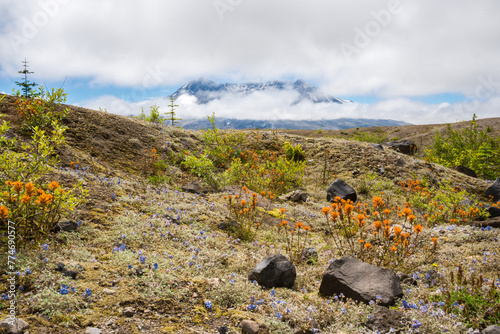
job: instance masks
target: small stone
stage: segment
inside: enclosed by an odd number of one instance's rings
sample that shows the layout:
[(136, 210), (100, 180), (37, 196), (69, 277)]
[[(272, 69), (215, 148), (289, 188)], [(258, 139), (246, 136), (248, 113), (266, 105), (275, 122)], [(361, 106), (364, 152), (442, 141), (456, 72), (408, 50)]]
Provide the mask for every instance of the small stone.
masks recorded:
[(102, 291), (103, 293), (108, 295), (112, 295), (116, 294), (116, 291), (111, 289), (104, 288)]
[(97, 328), (87, 327), (85, 331), (85, 334), (100, 334), (102, 333), (101, 329)]
[(220, 279), (218, 278), (210, 278), (206, 280), (208, 285), (213, 288), (215, 288), (219, 286), (220, 284)]
[(132, 307), (126, 307), (123, 311), (123, 315), (127, 316), (128, 317), (132, 317), (136, 312), (134, 308)]
[(12, 319), (10, 316), (6, 316), (0, 323), (0, 329), (5, 329), (7, 334), (22, 334), (25, 330), (29, 328), (29, 324), (27, 322), (20, 318), (16, 318)]
[(240, 326), (242, 329), (242, 333), (247, 334), (256, 334), (259, 332), (260, 328), (259, 324), (257, 322), (250, 320), (243, 320), (242, 322), (241, 320)]

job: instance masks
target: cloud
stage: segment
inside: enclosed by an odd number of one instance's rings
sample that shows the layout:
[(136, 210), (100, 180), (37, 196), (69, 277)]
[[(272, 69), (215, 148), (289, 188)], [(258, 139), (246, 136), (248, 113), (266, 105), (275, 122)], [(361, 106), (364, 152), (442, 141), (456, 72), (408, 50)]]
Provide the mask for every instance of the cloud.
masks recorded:
[(140, 2), (130, 0), (86, 1), (52, 0), (3, 0), (0, 5), (2, 16), (0, 40), (0, 77), (17, 79), (20, 62), (26, 56), (40, 81), (63, 80), (67, 75), (71, 78), (84, 78), (95, 87), (110, 85), (134, 88), (147, 87), (177, 86), (201, 75), (215, 80), (236, 82), (302, 78), (320, 85), (330, 94), (338, 96), (374, 95), (390, 99), (444, 93), (460, 93), (472, 97), (480, 76), (492, 75), (500, 79), (500, 70), (497, 65), (500, 53), (497, 35), (500, 25), (497, 15), (500, 11), (500, 2), (493, 0), (478, 0), (406, 1), (402, 0), (314, 1), (217, 0), (165, 1), (155, 0)]
[[(430, 104), (416, 101), (406, 98), (399, 98), (389, 99), (373, 104), (352, 103), (340, 104), (313, 103), (305, 100), (295, 104), (298, 94), (290, 90), (283, 91), (257, 91), (247, 95), (222, 95), (217, 99), (205, 104), (197, 104), (195, 96), (183, 95), (175, 101), (178, 105), (176, 115), (184, 119), (203, 118), (214, 113), (219, 118), (255, 119), (275, 120), (279, 119), (312, 120), (347, 118), (391, 119), (404, 121), (415, 124), (438, 123), (446, 123), (471, 119), (474, 113), (478, 114), (480, 118), (497, 117), (500, 106), (500, 97), (496, 97), (486, 100), (473, 100), (463, 103), (451, 103)], [(167, 98), (155, 98), (139, 102), (128, 102), (112, 96), (104, 96), (91, 101), (86, 101), (82, 105), (89, 108), (97, 109), (101, 108), (113, 113), (124, 115), (139, 115), (142, 107), (149, 111), (149, 106), (154, 104), (159, 106), (161, 114), (169, 111)]]

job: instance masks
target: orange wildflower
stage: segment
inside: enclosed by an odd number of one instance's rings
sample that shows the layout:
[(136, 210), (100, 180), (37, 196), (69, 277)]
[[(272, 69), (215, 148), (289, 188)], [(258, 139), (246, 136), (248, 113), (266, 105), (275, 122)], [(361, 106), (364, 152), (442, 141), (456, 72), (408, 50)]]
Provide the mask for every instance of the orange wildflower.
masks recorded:
[(375, 221), (374, 224), (374, 226), (376, 230), (380, 230), (381, 226), (382, 228), (382, 223), (379, 221)]
[(280, 226), (282, 227), (283, 226), (287, 226), (288, 225), (288, 221), (281, 221)]
[(285, 208), (281, 208), (280, 211), (282, 213), (284, 213), (286, 211)]
[(0, 218), (2, 219), (6, 219), (8, 217), (9, 213), (9, 211), (7, 207), (2, 205), (0, 208)]
[(44, 193), (40, 195), (39, 195), (37, 199), (36, 204), (43, 205), (41, 206), (46, 205), (52, 201), (53, 197), (51, 194)]
[(403, 214), (404, 215), (408, 217), (411, 213), (412, 215), (412, 210), (410, 208), (406, 207), (405, 207), (402, 212)]
[(245, 206), (246, 202), (245, 200), (241, 200), (241, 206)]
[(367, 250), (371, 248), (372, 247), (371, 243), (366, 243), (364, 246), (365, 249)]
[(309, 226), (304, 226), (303, 229), (307, 231), (311, 231), (311, 227)]
[(29, 204), (29, 203), (31, 200), (31, 196), (28, 195), (28, 193), (25, 193), (21, 200), (21, 202), (25, 204)]
[(394, 228), (394, 232), (397, 237), (399, 237), (399, 234), (400, 236), (402, 230), (399, 226), (395, 226)]
[(330, 216), (332, 220), (332, 221), (336, 221), (339, 215), (339, 213), (335, 211), (331, 211), (333, 212), (330, 212)]
[(432, 237), (432, 241), (435, 248), (437, 245), (438, 238), (434, 237), (433, 239)]
[(411, 222), (413, 222), (415, 219), (416, 218), (415, 215), (411, 214), (408, 216), (408, 220)]
[(417, 234), (421, 232), (423, 229), (423, 227), (419, 224), (415, 226), (414, 225), (414, 230)]
[(390, 252), (394, 252), (398, 249), (394, 246), (392, 246), (390, 250), (392, 251)]
[(16, 181), (12, 183), (13, 185), (13, 190), (17, 192), (20, 192), (23, 188), (23, 183), (20, 181)]
[(49, 189), (51, 190), (55, 190), (56, 189), (60, 186), (57, 181), (52, 181), (49, 185)]
[(326, 215), (330, 212), (330, 208), (328, 207), (323, 207), (322, 210), (322, 214)]
[(34, 183), (29, 182), (27, 184), (26, 182), (25, 189), (26, 193), (28, 196), (32, 196), (34, 192), (35, 188), (33, 184)]
[(381, 197), (375, 196), (373, 199), (373, 204), (374, 208), (383, 207), (384, 205), (384, 203)]
[(303, 228), (303, 226), (304, 226), (302, 222), (297, 222), (295, 225), (296, 228)]

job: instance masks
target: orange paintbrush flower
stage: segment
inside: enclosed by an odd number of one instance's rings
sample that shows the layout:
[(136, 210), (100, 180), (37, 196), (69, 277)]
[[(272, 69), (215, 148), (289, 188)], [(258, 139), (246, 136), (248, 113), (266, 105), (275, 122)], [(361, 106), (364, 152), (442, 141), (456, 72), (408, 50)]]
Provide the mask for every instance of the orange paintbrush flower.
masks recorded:
[(0, 205), (0, 218), (2, 219), (6, 219), (8, 217), (9, 213), (9, 211), (7, 207), (2, 205), (1, 207)]
[(415, 226), (414, 225), (414, 230), (417, 234), (421, 232), (423, 229), (423, 227), (419, 224)]

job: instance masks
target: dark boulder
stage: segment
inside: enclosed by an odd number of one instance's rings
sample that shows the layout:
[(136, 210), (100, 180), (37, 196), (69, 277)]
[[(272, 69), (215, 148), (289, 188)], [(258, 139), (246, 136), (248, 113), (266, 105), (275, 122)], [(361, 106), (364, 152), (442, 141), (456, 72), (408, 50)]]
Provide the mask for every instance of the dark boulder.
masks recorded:
[(403, 140), (395, 141), (391, 141), (382, 143), (383, 146), (386, 146), (394, 150), (407, 155), (414, 155), (417, 151), (417, 147), (415, 143), (411, 140), (405, 139)]
[(324, 295), (330, 296), (342, 293), (348, 298), (365, 303), (378, 300), (380, 305), (385, 306), (390, 306), (394, 304), (397, 298), (403, 297), (403, 293), (399, 279), (392, 270), (380, 268), (358, 260), (349, 256), (345, 256), (332, 262), (323, 277), (319, 292)]
[(489, 213), (490, 217), (491, 218), (500, 217), (500, 208), (496, 207), (489, 207), (485, 210)]
[(296, 190), (281, 196), (280, 197), (281, 200), (289, 200), (293, 202), (299, 203), (302, 202), (306, 202), (309, 196), (308, 194), (301, 190)]
[(483, 221), (477, 221), (475, 222), (476, 226), (481, 227), (485, 227), (485, 228), (489, 227), (494, 228), (500, 228), (500, 217), (493, 217), (495, 218), (490, 218)]
[(195, 181), (192, 181), (181, 187), (181, 190), (185, 192), (197, 194), (202, 194), (204, 191), (202, 187), (199, 183)]
[(465, 166), (459, 165), (461, 166), (455, 166), (450, 168), (456, 171), (469, 176), (472, 177), (476, 178), (478, 177), (476, 173), (471, 169)]
[(333, 202), (337, 196), (345, 200), (350, 200), (354, 203), (357, 199), (357, 194), (354, 188), (347, 184), (344, 180), (340, 179), (335, 179), (330, 185), (327, 190), (327, 201)]
[(490, 199), (495, 203), (499, 201), (500, 201), (500, 178), (499, 178), (489, 187), (488, 187), (485, 193), (486, 197), (490, 200)]
[(250, 281), (255, 281), (260, 285), (268, 288), (281, 287), (292, 288), (296, 278), (296, 271), (295, 267), (291, 261), (281, 254), (268, 256), (253, 269), (249, 276)]
[(78, 226), (78, 223), (72, 220), (65, 220), (56, 224), (55, 228), (54, 229), (55, 232), (59, 232), (63, 231), (66, 232), (70, 232), (76, 230)]

